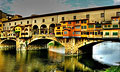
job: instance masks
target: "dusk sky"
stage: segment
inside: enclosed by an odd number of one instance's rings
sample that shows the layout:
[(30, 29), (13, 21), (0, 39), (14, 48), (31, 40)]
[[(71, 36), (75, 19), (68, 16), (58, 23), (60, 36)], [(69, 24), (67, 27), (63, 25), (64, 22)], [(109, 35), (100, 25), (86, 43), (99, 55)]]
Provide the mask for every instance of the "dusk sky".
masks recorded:
[(18, 14), (24, 16), (29, 16), (33, 14), (41, 14), (52, 13), (64, 11), (73, 10), (84, 8), (96, 7), (101, 6), (107, 6), (116, 5), (120, 5), (120, 0), (0, 0), (0, 10), (2, 10), (4, 12), (11, 14)]

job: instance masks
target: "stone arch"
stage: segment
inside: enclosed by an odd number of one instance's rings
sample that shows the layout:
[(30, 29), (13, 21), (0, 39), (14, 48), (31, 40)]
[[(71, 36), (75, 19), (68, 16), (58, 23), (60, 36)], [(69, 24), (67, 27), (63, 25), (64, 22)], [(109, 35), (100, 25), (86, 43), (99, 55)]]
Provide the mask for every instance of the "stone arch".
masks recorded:
[(3, 42), (2, 40), (0, 44), (4, 44), (11, 45), (16, 45), (16, 40), (3, 40)]
[(33, 28), (33, 33), (34, 35), (38, 35), (39, 33), (39, 29), (37, 25), (34, 25)]
[(33, 42), (39, 40), (44, 40), (55, 41), (59, 43), (65, 47), (62, 43), (56, 40), (49, 38), (36, 38), (32, 40), (30, 40), (32, 41), (28, 43), (28, 45)]
[(49, 34), (54, 34), (55, 24), (50, 24), (49, 29)]
[(84, 53), (91, 54), (92, 56), (92, 47), (97, 44), (104, 42), (103, 40), (99, 41), (95, 41), (91, 40), (92, 41), (88, 43), (84, 42), (83, 41), (83, 45), (78, 47), (79, 54)]
[(42, 38), (38, 38), (36, 39), (35, 37), (35, 39), (28, 43), (28, 50), (33, 50), (44, 49), (48, 49), (48, 43), (52, 41), (54, 41), (57, 45), (61, 44), (64, 48), (65, 46), (63, 44), (57, 41), (50, 39), (45, 38), (44, 40), (44, 38), (40, 39)]
[(40, 34), (47, 34), (48, 33), (48, 29), (46, 25), (44, 24), (43, 23), (40, 27)]

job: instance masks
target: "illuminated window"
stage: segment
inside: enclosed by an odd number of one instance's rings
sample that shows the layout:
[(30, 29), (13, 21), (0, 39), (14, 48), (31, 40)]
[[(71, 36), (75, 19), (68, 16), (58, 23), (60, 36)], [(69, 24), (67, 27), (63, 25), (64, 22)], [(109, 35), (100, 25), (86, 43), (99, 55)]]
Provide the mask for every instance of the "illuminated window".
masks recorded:
[(65, 31), (64, 34), (67, 34), (67, 31)]

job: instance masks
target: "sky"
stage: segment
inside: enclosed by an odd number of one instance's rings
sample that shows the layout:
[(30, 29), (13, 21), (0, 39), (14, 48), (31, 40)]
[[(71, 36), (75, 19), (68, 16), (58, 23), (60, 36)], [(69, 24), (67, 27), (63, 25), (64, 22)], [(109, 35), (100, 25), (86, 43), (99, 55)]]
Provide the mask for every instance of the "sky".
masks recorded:
[(24, 16), (22, 17), (31, 16), (32, 14), (36, 14), (40, 15), (43, 14), (52, 13), (66, 11), (79, 9), (88, 8), (94, 7), (107, 6), (116, 5), (120, 5), (120, 0), (0, 0), (0, 10), (2, 10), (4, 12), (11, 14), (16, 14)]

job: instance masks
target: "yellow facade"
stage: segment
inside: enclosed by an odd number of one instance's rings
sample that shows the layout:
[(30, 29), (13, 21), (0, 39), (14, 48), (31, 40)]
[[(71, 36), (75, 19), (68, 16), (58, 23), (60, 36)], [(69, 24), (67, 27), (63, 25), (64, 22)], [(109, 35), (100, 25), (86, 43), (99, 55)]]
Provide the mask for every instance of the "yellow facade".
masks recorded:
[(60, 25), (56, 26), (54, 32), (55, 30), (55, 36), (58, 37), (63, 37), (63, 30), (62, 32), (63, 29), (62, 24), (58, 24)]
[[(90, 22), (87, 20), (82, 20), (80, 21), (81, 23), (81, 37), (87, 37), (88, 36), (87, 33), (87, 26), (89, 25), (86, 25)], [(82, 21), (83, 21), (83, 22), (82, 23)]]
[(17, 36), (20, 37), (21, 37), (21, 32), (22, 28), (18, 26), (16, 27), (15, 28), (15, 33), (17, 33)]

